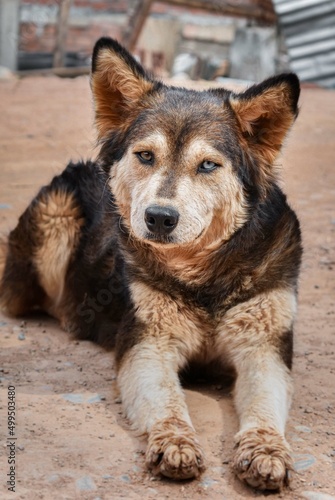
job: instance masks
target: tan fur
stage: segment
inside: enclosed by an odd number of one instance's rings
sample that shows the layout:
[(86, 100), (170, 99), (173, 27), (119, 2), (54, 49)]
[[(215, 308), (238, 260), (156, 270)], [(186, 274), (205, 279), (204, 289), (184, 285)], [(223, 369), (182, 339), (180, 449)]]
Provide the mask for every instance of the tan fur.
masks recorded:
[[(173, 275), (186, 282), (200, 285), (208, 279), (208, 272), (210, 269), (210, 262), (213, 255), (220, 247), (231, 227), (228, 216), (228, 225), (226, 227), (222, 220), (222, 212), (215, 210), (211, 223), (202, 236), (194, 243), (183, 247), (167, 248), (161, 247), (156, 249), (156, 254), (160, 260), (169, 270)], [(242, 202), (238, 193), (235, 199), (236, 207), (232, 208), (232, 212), (244, 207), (244, 199)], [(241, 216), (240, 221), (236, 223), (236, 228), (244, 216)]]
[(59, 308), (63, 295), (66, 271), (77, 244), (80, 233), (80, 228), (84, 222), (77, 204), (72, 194), (52, 191), (46, 198), (41, 200), (36, 210), (36, 221), (41, 237), (41, 242), (34, 257), (34, 261), (39, 277), (40, 283), (48, 297), (46, 308), (53, 315), (57, 317), (61, 316)]
[(137, 202), (137, 197), (142, 194), (143, 190), (148, 189), (148, 178), (150, 175), (150, 188), (153, 193), (158, 189), (159, 181), (155, 182), (149, 169), (140, 163), (135, 154), (136, 152), (147, 151), (153, 151), (157, 154), (159, 162), (166, 163), (166, 156), (168, 149), (167, 139), (163, 133), (157, 131), (154, 133), (149, 133), (145, 140), (140, 140), (133, 144), (120, 162), (116, 162), (111, 173), (110, 183), (110, 187), (115, 197), (118, 201), (118, 209), (123, 218), (124, 223), (131, 231), (131, 217), (133, 204)]
[(275, 289), (264, 294), (260, 294), (246, 302), (244, 302), (228, 310), (223, 318), (219, 328), (220, 334), (217, 347), (224, 350), (236, 364), (240, 358), (246, 356), (255, 349), (267, 349), (267, 341), (272, 346), (277, 335), (290, 328), (296, 311), (296, 300), (294, 292), (290, 289), (278, 290)]
[(289, 479), (289, 475), (293, 470), (293, 464), (289, 447), (283, 436), (279, 435), (276, 429), (270, 428), (253, 428), (237, 436), (235, 440), (237, 450), (234, 457), (233, 468), (240, 479), (246, 481), (250, 486), (262, 489), (274, 490), (283, 485), (288, 485)]
[[(131, 288), (133, 297), (136, 301), (139, 318), (149, 325), (144, 338), (126, 354), (119, 368), (118, 381), (122, 397), (123, 406), (129, 419), (141, 433), (148, 433), (149, 443), (146, 461), (155, 472), (160, 472), (171, 477), (187, 478), (197, 476), (203, 468), (202, 452), (195, 435), (177, 373), (197, 351), (201, 350), (204, 334), (204, 325), (200, 317), (196, 317), (186, 308), (167, 297), (142, 284), (134, 283)], [(164, 453), (164, 460), (158, 465), (154, 457), (158, 453)], [(154, 301), (157, 306), (153, 309), (150, 305)]]
[[(184, 282), (200, 285), (206, 281), (209, 269), (210, 259), (215, 251), (220, 247), (220, 243), (217, 239), (213, 238), (213, 233), (217, 230), (218, 233), (222, 226), (222, 224), (219, 217), (214, 219), (207, 234), (194, 245), (188, 245), (184, 247), (168, 248), (158, 248), (156, 254), (162, 264), (168, 268), (170, 272)], [(208, 239), (209, 243), (207, 244)]]
[[(196, 138), (185, 144), (180, 153), (180, 159), (177, 166), (169, 155), (169, 141), (163, 130), (157, 130), (156, 134), (149, 134), (147, 138), (134, 143), (122, 160), (114, 165), (110, 183), (110, 187), (114, 194), (125, 225), (140, 239), (144, 240), (147, 230), (144, 220), (145, 209), (152, 204), (173, 206), (180, 214), (180, 220), (174, 234), (175, 243), (157, 249), (157, 253), (162, 253), (162, 259), (166, 258), (170, 268), (186, 279), (194, 278), (194, 272), (199, 278), (199, 273), (194, 268), (194, 261), (200, 262), (199, 255), (203, 249), (210, 248), (228, 239), (245, 222), (247, 215), (247, 207), (243, 190), (234, 173), (230, 161), (203, 139)], [(178, 181), (176, 195), (170, 200), (158, 195), (160, 187), (166, 175), (175, 170)], [(207, 159), (221, 165), (212, 175), (202, 175), (197, 172), (199, 164)], [(142, 165), (134, 153), (141, 151), (150, 151), (154, 153), (156, 161), (153, 167)], [(176, 247), (171, 252), (169, 247)]]
[(280, 171), (274, 163), (281, 149), (284, 140), (295, 119), (289, 105), (291, 99), (289, 86), (284, 83), (266, 90), (261, 94), (251, 99), (241, 99), (232, 97), (230, 100), (232, 107), (240, 124), (241, 130), (239, 140), (244, 149), (247, 161), (255, 162), (257, 163), (260, 176), (260, 184), (263, 188), (263, 195), (266, 196), (266, 191), (267, 187), (271, 182), (276, 181), (280, 178)]
[[(286, 470), (293, 468), (287, 444), (284, 437), (285, 425), (293, 391), (290, 373), (276, 352), (277, 337), (291, 328), (296, 306), (294, 294), (289, 290), (275, 290), (269, 293), (260, 295), (229, 310), (219, 326), (219, 334), (216, 341), (216, 350), (226, 359), (230, 359), (234, 366), (238, 375), (235, 387), (235, 403), (240, 422), (240, 431), (236, 437), (237, 447), (234, 462), (234, 467), (238, 475), (252, 486), (273, 489), (281, 487), (286, 481)], [(246, 459), (249, 463), (243, 468), (243, 464)], [(271, 440), (266, 438), (270, 431)], [(248, 440), (253, 435), (253, 441)]]
[[(201, 472), (205, 469), (203, 452), (199, 444), (193, 429), (189, 425), (175, 417), (161, 421), (153, 427), (150, 433), (146, 455), (146, 463), (149, 469), (156, 475), (162, 474), (173, 479), (187, 479), (199, 476)], [(163, 454), (163, 460), (160, 459)]]
[(95, 97), (96, 125), (99, 139), (104, 138), (112, 129), (121, 128), (125, 126), (129, 119), (125, 120), (124, 113), (127, 108), (132, 107), (137, 103), (142, 96), (152, 88), (152, 83), (137, 77), (130, 69), (123, 59), (109, 49), (105, 48), (99, 52), (97, 63), (97, 69), (92, 76), (91, 81), (92, 91)]
[[(247, 131), (251, 136), (254, 132), (254, 127), (257, 123), (257, 120), (263, 116), (269, 115), (270, 111), (275, 110), (277, 114), (287, 108), (287, 114), (290, 114), (291, 118), (289, 123), (292, 124), (292, 113), (289, 113), (289, 109), (286, 103), (290, 102), (290, 90), (287, 84), (282, 83), (282, 84), (265, 90), (262, 94), (247, 100), (232, 98), (230, 100), (231, 104), (236, 112), (243, 131)], [(286, 129), (284, 129), (287, 124), (283, 122), (282, 127), (283, 132), (286, 133)], [(278, 121), (284, 118), (281, 116), (277, 117)]]
[[(183, 367), (188, 360), (201, 348), (205, 333), (208, 329), (205, 322), (206, 318), (203, 313), (194, 311), (187, 307), (181, 302), (174, 301), (169, 296), (159, 292), (142, 283), (135, 282), (130, 285), (132, 298), (136, 304), (138, 318), (147, 324), (151, 325), (146, 337), (148, 340), (153, 339), (158, 339), (161, 345), (165, 345), (167, 350), (172, 349), (175, 351), (176, 359), (176, 367), (178, 370)], [(154, 309), (152, 306), (153, 302), (155, 305)]]
[[(241, 425), (239, 433), (236, 438), (238, 444), (234, 463), (237, 473), (253, 486), (275, 488), (282, 486), (286, 480), (286, 472), (292, 465), (284, 435), (284, 429), (292, 392), (292, 385), (288, 369), (284, 366), (276, 352), (276, 337), (291, 326), (295, 310), (294, 294), (289, 290), (278, 290), (260, 295), (229, 310), (224, 318), (214, 328), (207, 317), (196, 317), (178, 303), (142, 284), (132, 284), (132, 295), (137, 307), (138, 316), (145, 324), (150, 325), (138, 344), (130, 350), (121, 364), (118, 378), (123, 402), (127, 415), (140, 431), (149, 433), (148, 461), (156, 472), (154, 454), (166, 450), (158, 471), (171, 477), (181, 473), (176, 464), (180, 459), (182, 442), (175, 419), (188, 429), (182, 436), (191, 436), (192, 445), (186, 445), (192, 450), (182, 462), (184, 468), (188, 462), (194, 468), (195, 458), (199, 453), (198, 445), (193, 443), (193, 430), (176, 373), (191, 359), (228, 359), (238, 374), (235, 391), (235, 401)], [(272, 435), (271, 439), (256, 439), (253, 449), (245, 446), (249, 435), (255, 436)], [(240, 469), (245, 460), (249, 460), (248, 473)], [(169, 441), (161, 426), (168, 428)], [(156, 308), (150, 307), (154, 301)], [(258, 453), (259, 445), (263, 451)]]
[[(234, 365), (239, 376), (236, 385), (236, 404), (241, 423), (243, 429), (253, 426), (276, 427), (279, 432), (283, 432), (292, 394), (292, 389), (289, 371), (283, 363), (277, 350), (280, 335), (291, 328), (296, 309), (296, 300), (294, 294), (291, 290), (275, 290), (265, 294), (261, 294), (248, 301), (230, 309), (226, 314), (218, 327), (218, 334), (215, 344), (215, 350)], [(278, 399), (274, 400), (274, 393), (276, 385), (278, 389)]]

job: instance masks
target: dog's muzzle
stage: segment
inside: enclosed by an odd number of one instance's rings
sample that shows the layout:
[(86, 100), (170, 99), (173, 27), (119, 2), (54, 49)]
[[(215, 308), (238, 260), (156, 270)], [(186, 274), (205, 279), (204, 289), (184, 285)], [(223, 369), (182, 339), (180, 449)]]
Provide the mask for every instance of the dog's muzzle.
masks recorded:
[(179, 214), (177, 210), (172, 207), (166, 206), (153, 205), (148, 207), (145, 211), (145, 222), (147, 227), (151, 232), (155, 234), (166, 235), (170, 234), (175, 228), (177, 226), (179, 218)]

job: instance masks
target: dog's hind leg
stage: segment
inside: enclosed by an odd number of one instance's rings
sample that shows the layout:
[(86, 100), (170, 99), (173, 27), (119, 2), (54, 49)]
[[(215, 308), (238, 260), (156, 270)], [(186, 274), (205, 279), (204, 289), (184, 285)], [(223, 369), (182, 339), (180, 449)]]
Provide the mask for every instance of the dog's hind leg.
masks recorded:
[(83, 220), (78, 206), (72, 192), (63, 187), (57, 187), (55, 179), (52, 184), (41, 189), (39, 193), (19, 219), (17, 227), (10, 233), (8, 241), (6, 261), (0, 287), (0, 305), (4, 312), (13, 316), (23, 315), (35, 309), (42, 309), (59, 318), (59, 307), (63, 296), (65, 277), (68, 265), (79, 237), (80, 229)]
[(40, 233), (40, 243), (35, 250), (33, 261), (39, 278), (40, 283), (47, 296), (44, 307), (49, 313), (62, 321), (61, 312), (61, 305), (64, 294), (66, 275), (70, 261), (78, 244), (81, 232), (80, 229), (84, 222), (79, 205), (72, 192), (60, 189), (54, 189), (47, 193), (47, 195), (41, 197), (36, 212), (36, 220)]
[(198, 343), (197, 329), (194, 323), (180, 312), (175, 302), (156, 291), (152, 291), (145, 285), (137, 283), (131, 287), (137, 310), (132, 318), (128, 318), (128, 323), (124, 325), (117, 338), (118, 382), (125, 411), (135, 428), (140, 432), (148, 434), (148, 445), (146, 453), (146, 464), (154, 474), (160, 474), (175, 479), (185, 479), (199, 476), (204, 467), (203, 453), (196, 436), (187, 408), (183, 392), (178, 377), (178, 372), (186, 363)]
[(237, 374), (235, 390), (235, 403), (240, 421), (240, 429), (235, 438), (236, 450), (233, 465), (236, 474), (251, 486), (264, 490), (274, 490), (288, 484), (289, 475), (293, 468), (289, 447), (285, 439), (285, 426), (292, 395), (292, 383), (290, 373), (292, 354), (292, 323), (295, 311), (295, 299), (294, 292), (290, 290), (275, 290), (258, 296), (229, 310), (223, 321), (217, 347), (218, 351), (228, 354), (235, 367)]
[(5, 264), (0, 283), (0, 307), (3, 312), (10, 316), (19, 316), (41, 307), (46, 297), (45, 293), (39, 282), (37, 271), (34, 262), (34, 253), (39, 243), (39, 233), (35, 223), (34, 211), (35, 199), (21, 216), (16, 227), (9, 235), (8, 240), (5, 245)]

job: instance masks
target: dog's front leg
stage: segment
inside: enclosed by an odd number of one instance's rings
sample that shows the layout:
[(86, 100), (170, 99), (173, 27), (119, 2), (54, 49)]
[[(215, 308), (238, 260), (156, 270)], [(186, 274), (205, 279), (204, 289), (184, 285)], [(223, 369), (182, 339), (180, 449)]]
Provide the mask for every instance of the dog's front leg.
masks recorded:
[(247, 356), (238, 368), (238, 375), (235, 390), (235, 403), (240, 420), (240, 430), (235, 437), (236, 450), (233, 465), (234, 469), (238, 476), (252, 486), (261, 489), (277, 489), (288, 483), (288, 474), (293, 468), (289, 447), (284, 436), (286, 420), (292, 392), (291, 382), (288, 370), (278, 357), (274, 353), (264, 350)]
[(120, 388), (123, 406), (129, 419), (140, 432), (148, 434), (148, 445), (146, 455), (147, 466), (156, 474), (160, 474), (175, 479), (183, 479), (197, 477), (203, 468), (203, 454), (196, 437), (187, 409), (183, 393), (179, 382), (177, 373), (178, 365), (175, 353), (166, 346), (161, 344), (156, 340), (151, 341), (146, 340), (132, 348), (125, 357), (120, 367), (118, 378), (118, 383)]
[(289, 367), (292, 353), (292, 345), (290, 334), (295, 307), (295, 297), (291, 291), (275, 291), (255, 298), (232, 309), (225, 318), (225, 332), (221, 338), (235, 366), (237, 377), (235, 388), (235, 403), (240, 422), (240, 429), (235, 438), (236, 449), (233, 464), (236, 474), (250, 485), (263, 490), (268, 489), (272, 490), (280, 488), (288, 483), (288, 476), (293, 467), (290, 450), (284, 436), (286, 421), (292, 394), (292, 385)]
[[(117, 356), (122, 357), (119, 361), (118, 380), (122, 401), (127, 417), (140, 432), (148, 434), (148, 445), (146, 453), (146, 464), (154, 473), (177, 479), (196, 478), (204, 468), (202, 451), (195, 434), (178, 376), (178, 371), (185, 365), (197, 343), (197, 335), (195, 325), (179, 311), (178, 305), (162, 294), (150, 291), (149, 287), (137, 285), (134, 292), (137, 308), (133, 319), (126, 329), (125, 334), (121, 334), (117, 347)], [(127, 349), (127, 337), (133, 338), (131, 347)], [(143, 302), (140, 297), (146, 297)]]

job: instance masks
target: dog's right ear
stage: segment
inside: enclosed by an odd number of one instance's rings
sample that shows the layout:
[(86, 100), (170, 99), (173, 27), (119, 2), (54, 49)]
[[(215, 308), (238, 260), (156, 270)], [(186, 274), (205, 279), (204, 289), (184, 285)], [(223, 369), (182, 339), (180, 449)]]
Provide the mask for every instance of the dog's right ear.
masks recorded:
[(156, 83), (146, 73), (140, 64), (116, 41), (110, 38), (102, 37), (96, 44), (93, 51), (92, 62), (91, 85), (95, 107), (95, 118), (98, 134), (98, 139), (102, 139), (106, 137), (113, 131), (124, 126), (127, 122), (127, 118), (137, 106), (142, 96), (153, 88)]

